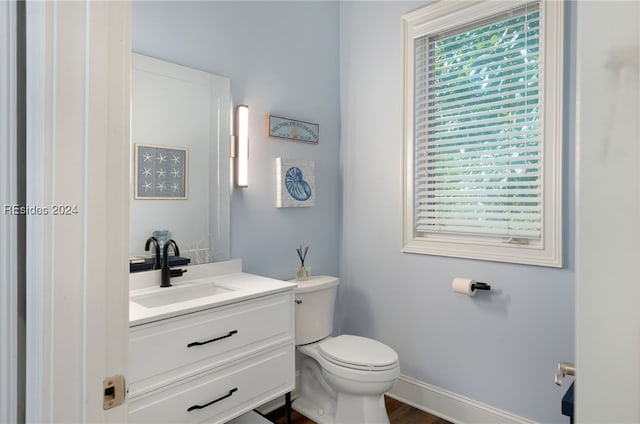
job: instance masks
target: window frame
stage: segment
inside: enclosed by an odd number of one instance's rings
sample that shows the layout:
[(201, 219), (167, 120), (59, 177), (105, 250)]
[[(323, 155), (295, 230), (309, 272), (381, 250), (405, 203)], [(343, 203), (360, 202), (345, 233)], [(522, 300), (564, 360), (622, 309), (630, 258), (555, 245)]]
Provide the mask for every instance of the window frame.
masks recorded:
[(417, 233), (415, 229), (414, 184), (414, 40), (449, 29), (466, 25), (511, 10), (519, 8), (534, 1), (521, 0), (502, 2), (477, 0), (464, 2), (443, 0), (402, 16), (403, 56), (402, 150), (403, 196), (402, 252), (475, 259), (562, 268), (562, 156), (563, 134), (562, 124), (563, 110), (563, 2), (540, 0), (542, 78), (541, 102), (543, 106), (542, 123), (542, 232), (540, 240), (526, 241), (514, 239), (462, 234)]

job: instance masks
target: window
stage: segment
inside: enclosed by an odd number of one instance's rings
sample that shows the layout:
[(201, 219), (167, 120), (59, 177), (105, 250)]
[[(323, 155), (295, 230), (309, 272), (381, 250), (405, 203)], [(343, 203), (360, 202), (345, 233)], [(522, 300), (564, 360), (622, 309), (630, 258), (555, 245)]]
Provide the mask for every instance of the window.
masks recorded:
[(404, 149), (403, 153), (404, 227), (403, 251), (408, 252), (560, 267), (561, 259), (562, 47), (562, 2), (526, 1), (496, 2), (463, 2), (443, 0), (403, 17), (404, 45)]

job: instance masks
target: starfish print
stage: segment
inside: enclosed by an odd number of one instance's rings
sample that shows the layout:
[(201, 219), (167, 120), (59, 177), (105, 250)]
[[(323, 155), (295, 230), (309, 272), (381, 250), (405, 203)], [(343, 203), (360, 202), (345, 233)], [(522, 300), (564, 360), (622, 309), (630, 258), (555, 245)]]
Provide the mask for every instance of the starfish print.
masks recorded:
[(157, 188), (160, 192), (164, 192), (163, 191), (165, 188), (164, 182), (160, 183), (158, 183)]
[(176, 169), (173, 169), (171, 172), (171, 173), (174, 178), (178, 178), (180, 175), (180, 170)]
[(175, 183), (175, 181), (172, 185), (173, 191), (176, 192), (178, 191), (178, 187), (179, 189), (178, 183)]
[(161, 163), (165, 161), (166, 159), (166, 155), (159, 154), (157, 158), (157, 160)]
[(144, 167), (143, 175), (146, 176), (151, 176), (151, 168), (148, 168)]
[(143, 186), (146, 192), (147, 191), (150, 189), (151, 189), (151, 183), (147, 181), (146, 180)]
[(153, 158), (154, 157), (147, 152), (146, 151), (143, 155), (144, 158), (143, 162), (151, 161)]
[(166, 173), (161, 167), (161, 169), (157, 171), (158, 177), (163, 177), (167, 174)]
[(180, 163), (180, 157), (176, 155), (175, 156), (174, 154), (172, 159), (176, 165)]

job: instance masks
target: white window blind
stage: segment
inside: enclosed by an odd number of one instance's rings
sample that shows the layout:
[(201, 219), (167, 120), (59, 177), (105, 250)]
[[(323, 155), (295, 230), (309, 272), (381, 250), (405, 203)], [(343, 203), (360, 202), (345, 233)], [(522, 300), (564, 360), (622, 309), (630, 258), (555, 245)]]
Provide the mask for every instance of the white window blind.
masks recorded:
[(542, 124), (541, 98), (543, 77), (540, 50), (540, 6), (536, 2), (465, 26), (414, 39), (414, 127), (414, 184), (415, 230), (420, 233), (471, 234), (519, 239), (525, 244), (528, 240), (541, 238), (543, 205), (542, 186)]

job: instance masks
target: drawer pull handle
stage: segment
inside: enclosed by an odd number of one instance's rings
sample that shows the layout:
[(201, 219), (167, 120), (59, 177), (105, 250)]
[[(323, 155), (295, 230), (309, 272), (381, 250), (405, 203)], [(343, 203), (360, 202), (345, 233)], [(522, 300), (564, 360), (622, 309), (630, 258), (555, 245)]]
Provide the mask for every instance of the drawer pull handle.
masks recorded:
[(188, 408), (187, 412), (194, 410), (202, 409), (207, 407), (215, 403), (230, 397), (239, 389), (237, 387), (230, 390), (229, 390), (228, 394), (227, 394), (216, 399), (206, 404), (202, 405), (194, 405)]
[(228, 334), (202, 342), (193, 342), (188, 344), (187, 347), (189, 348), (191, 347), (204, 345), (213, 342), (217, 341), (233, 336), (233, 335), (238, 333), (238, 331), (237, 330), (233, 330), (228, 333)]

